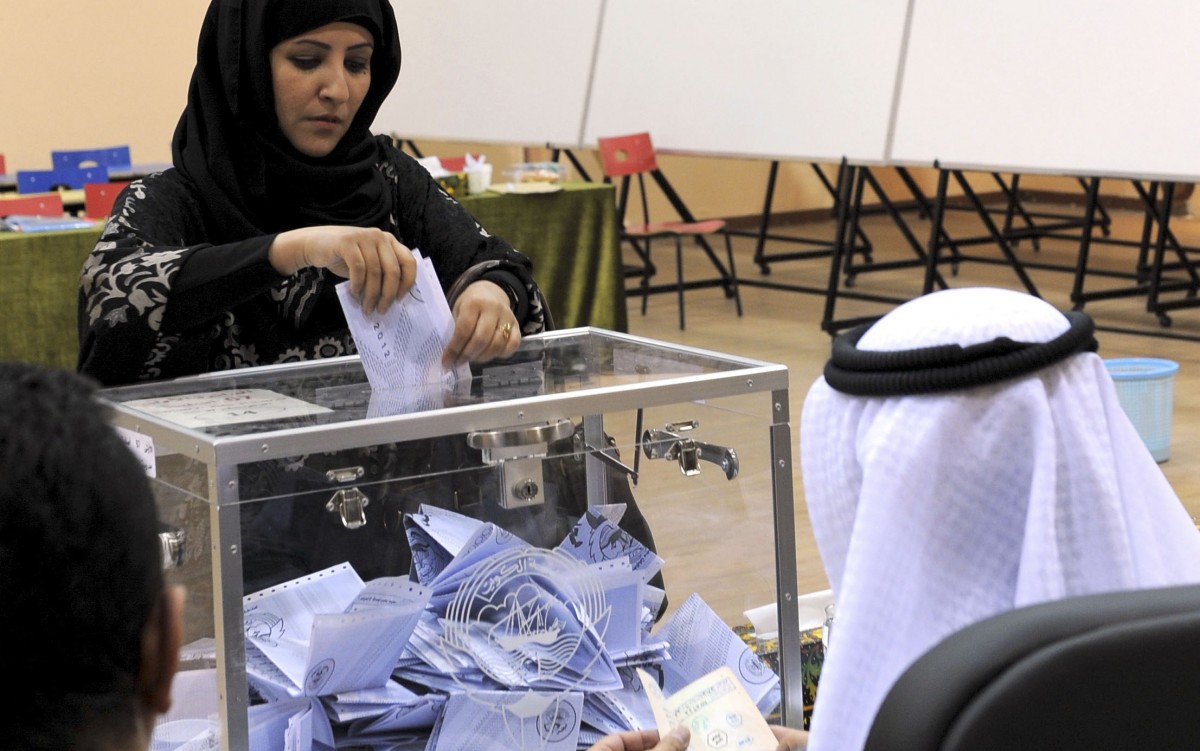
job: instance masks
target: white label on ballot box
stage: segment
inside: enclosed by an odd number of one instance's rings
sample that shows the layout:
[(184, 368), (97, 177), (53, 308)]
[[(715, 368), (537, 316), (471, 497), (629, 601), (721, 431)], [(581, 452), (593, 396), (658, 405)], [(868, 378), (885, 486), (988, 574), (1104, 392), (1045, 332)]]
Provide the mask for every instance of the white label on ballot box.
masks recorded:
[(125, 401), (126, 406), (157, 416), (187, 428), (199, 428), (249, 422), (256, 422), (329, 412), (328, 408), (264, 389), (230, 389), (225, 390)]
[(156, 459), (153, 441), (150, 437), (135, 431), (117, 426), (116, 430), (119, 436), (134, 453), (142, 465), (148, 476), (152, 478), (156, 477)]

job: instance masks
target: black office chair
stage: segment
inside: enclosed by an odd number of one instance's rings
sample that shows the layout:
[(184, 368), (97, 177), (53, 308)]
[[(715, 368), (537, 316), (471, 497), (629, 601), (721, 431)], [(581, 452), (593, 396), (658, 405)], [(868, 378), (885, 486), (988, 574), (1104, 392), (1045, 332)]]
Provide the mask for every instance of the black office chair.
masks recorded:
[(1200, 586), (1195, 585), (1077, 597), (1023, 608), (992, 617), (949, 636), (910, 666), (889, 692), (872, 725), (864, 751), (1027, 751), (1041, 749), (1060, 751), (1109, 749), (1159, 751), (1200, 749)]

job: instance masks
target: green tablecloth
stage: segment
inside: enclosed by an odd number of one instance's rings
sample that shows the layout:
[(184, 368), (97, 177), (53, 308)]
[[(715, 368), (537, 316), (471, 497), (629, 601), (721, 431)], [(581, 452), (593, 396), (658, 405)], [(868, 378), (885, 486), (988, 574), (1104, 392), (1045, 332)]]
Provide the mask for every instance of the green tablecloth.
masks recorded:
[(26, 360), (69, 369), (75, 369), (78, 349), (76, 316), (79, 275), (83, 262), (94, 246), (100, 232), (98, 228), (60, 232), (0, 233), (0, 359)]
[[(555, 193), (528, 195), (485, 194), (460, 200), (488, 231), (504, 238), (533, 260), (535, 277), (547, 296), (557, 327), (593, 326), (618, 331), (628, 330), (612, 186), (580, 182)], [(99, 228), (61, 232), (0, 234), (0, 359), (19, 359), (74, 369), (78, 348), (76, 321), (78, 277), (83, 261), (94, 245), (99, 232)]]
[(489, 193), (462, 198), (461, 202), (490, 233), (502, 237), (533, 261), (533, 273), (548, 299), (558, 328), (589, 326), (627, 332), (627, 315), (615, 204), (614, 189), (609, 183), (565, 183), (564, 190), (555, 193), (518, 195)]

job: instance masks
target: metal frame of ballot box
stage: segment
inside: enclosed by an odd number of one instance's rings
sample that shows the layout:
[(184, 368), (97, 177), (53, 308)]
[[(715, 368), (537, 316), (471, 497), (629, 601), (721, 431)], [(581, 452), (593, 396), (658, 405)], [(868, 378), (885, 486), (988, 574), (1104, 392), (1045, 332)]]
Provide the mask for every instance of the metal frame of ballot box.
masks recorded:
[[(415, 411), (370, 413), (363, 405), (285, 421), (290, 427), (272, 429), (270, 422), (187, 427), (140, 400), (210, 394), (230, 389), (274, 389), (297, 398), (312, 398), (314, 381), (346, 393), (371, 394), (358, 356), (235, 370), (102, 390), (98, 397), (111, 407), (113, 424), (153, 443), (160, 469), (155, 492), (174, 493), (175, 487), (163, 487), (163, 461), (185, 462), (197, 477), (188, 500), (210, 535), (213, 618), (222, 749), (245, 749), (249, 744), (247, 653), (244, 634), (242, 505), (258, 499), (240, 497), (239, 469), (264, 462), (498, 430), (514, 426), (547, 425), (582, 416), (584, 469), (590, 506), (602, 501), (613, 463), (630, 464), (630, 456), (616, 458), (605, 434), (637, 417), (636, 434), (641, 435), (643, 409), (660, 418), (662, 412), (699, 412), (741, 425), (751, 447), (759, 449), (748, 479), (739, 478), (735, 491), (761, 503), (759, 518), (772, 522), (779, 624), (798, 624), (792, 434), (786, 366), (697, 349), (594, 328), (576, 328), (526, 337), (514, 357), (497, 365), (516, 373), (523, 368), (533, 388), (512, 388), (512, 377), (489, 393), (488, 366), (474, 376), (470, 398), (443, 406), (416, 407)], [(803, 714), (800, 630), (779, 628), (779, 652), (782, 722), (799, 727)], [(693, 481), (679, 457), (645, 448), (631, 458), (635, 474), (640, 460), (643, 481)], [(719, 469), (705, 475), (717, 494), (733, 477)], [(659, 423), (647, 423), (646, 435), (663, 436)], [(658, 496), (647, 495), (639, 505), (649, 509)], [(714, 459), (696, 453), (701, 464)], [(665, 457), (662, 467), (647, 465)], [(645, 438), (634, 447), (651, 447)], [(606, 427), (604, 416), (617, 413)], [(724, 533), (716, 528), (713, 543)]]

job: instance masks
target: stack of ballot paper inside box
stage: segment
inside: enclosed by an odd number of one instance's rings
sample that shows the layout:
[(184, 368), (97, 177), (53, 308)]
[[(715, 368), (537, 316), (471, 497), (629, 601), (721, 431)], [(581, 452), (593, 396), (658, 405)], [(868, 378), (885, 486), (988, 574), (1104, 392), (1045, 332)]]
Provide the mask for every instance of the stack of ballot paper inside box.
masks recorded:
[[(257, 751), (330, 747), (427, 748), (431, 751), (504, 750), (566, 751), (586, 747), (608, 732), (656, 727), (656, 717), (637, 669), (653, 677), (665, 697), (683, 698), (690, 686), (720, 668), (719, 685), (735, 690), (759, 715), (729, 728), (733, 741), (749, 740), (746, 729), (777, 707), (780, 680), (696, 594), (651, 633), (664, 593), (648, 583), (664, 562), (617, 526), (624, 505), (591, 508), (555, 550), (536, 548), (494, 525), (431, 506), (405, 517), (405, 529), (413, 555), (413, 576), (362, 581), (347, 563), (244, 597), (248, 679), (256, 696), (250, 709), (251, 747)], [(695, 714), (718, 696), (710, 686), (699, 693), (710, 699), (682, 702), (690, 708), (672, 719), (705, 725), (737, 719), (722, 703), (718, 719)]]

